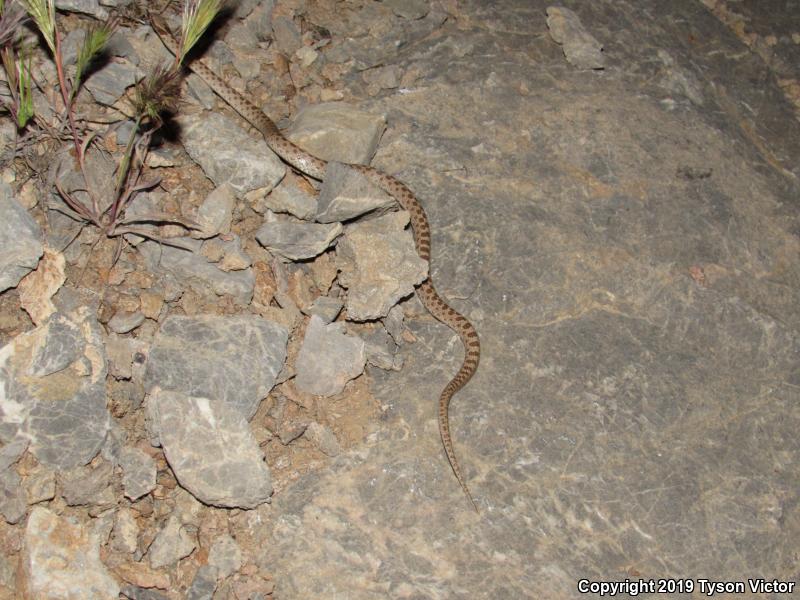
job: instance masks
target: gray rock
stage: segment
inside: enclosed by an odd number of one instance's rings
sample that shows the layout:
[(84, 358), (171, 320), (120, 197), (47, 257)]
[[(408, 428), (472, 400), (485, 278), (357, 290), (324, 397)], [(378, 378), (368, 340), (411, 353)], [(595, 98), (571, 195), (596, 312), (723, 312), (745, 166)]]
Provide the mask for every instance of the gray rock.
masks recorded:
[(123, 59), (106, 63), (98, 70), (90, 74), (86, 80), (84, 85), (98, 102), (110, 106), (116, 103), (125, 93), (128, 87), (132, 86), (144, 75), (136, 66)]
[(90, 15), (102, 21), (107, 19), (109, 15), (107, 10), (101, 6), (98, 0), (58, 0), (54, 3), (57, 9), (69, 12), (76, 12)]
[(127, 598), (131, 600), (171, 600), (167, 596), (154, 590), (132, 585), (126, 585), (121, 589), (121, 593)]
[(264, 187), (273, 188), (285, 175), (285, 167), (278, 157), (269, 149), (263, 139), (254, 139), (235, 122), (217, 113), (205, 113), (182, 117), (176, 120), (181, 127), (181, 138), (188, 153), (201, 167), (208, 177), (219, 186), (228, 182), (239, 196), (251, 190)]
[(155, 461), (146, 453), (138, 448), (126, 446), (120, 451), (120, 466), (123, 472), (122, 482), (125, 496), (134, 501), (147, 494), (155, 488), (157, 471)]
[(0, 513), (6, 521), (11, 524), (17, 523), (25, 516), (27, 508), (27, 501), (25, 493), (21, 483), (21, 477), (12, 469), (8, 469), (0, 473)]
[(402, 309), (400, 305), (395, 305), (389, 312), (387, 316), (383, 318), (384, 327), (396, 344), (400, 345), (403, 340), (403, 333), (406, 329), (404, 321), (405, 317)]
[(189, 531), (175, 515), (169, 517), (165, 525), (159, 532), (148, 549), (147, 555), (152, 568), (157, 569), (171, 565), (190, 554), (197, 545), (196, 535)]
[(366, 345), (367, 359), (368, 363), (381, 369), (398, 371), (402, 368), (403, 362), (402, 356), (398, 355), (398, 347), (394, 340), (384, 328), (379, 326), (370, 331), (365, 335), (360, 336), (364, 339)]
[(314, 155), (325, 160), (333, 160), (345, 163), (368, 164), (375, 151), (386, 126), (385, 118), (362, 111), (342, 102), (331, 102), (306, 106), (300, 111), (286, 134), (289, 139)]
[(393, 14), (403, 18), (414, 20), (423, 18), (429, 13), (430, 9), (426, 0), (384, 0), (383, 3), (392, 9)]
[(260, 244), (272, 252), (292, 260), (301, 260), (314, 257), (324, 252), (343, 231), (341, 223), (325, 224), (299, 223), (276, 221), (263, 224), (256, 233), (256, 238)]
[(243, 564), (242, 550), (231, 535), (223, 534), (214, 541), (209, 551), (208, 560), (208, 565), (215, 568), (219, 579), (223, 579), (228, 577), (240, 569)]
[(66, 469), (87, 463), (96, 455), (102, 445), (110, 426), (110, 417), (106, 408), (105, 381), (107, 373), (101, 331), (89, 306), (80, 306), (71, 311), (55, 313), (42, 325), (17, 337), (0, 350), (0, 385), (4, 391), (0, 396), (0, 440), (7, 441), (20, 437), (30, 439), (30, 451), (45, 465)]
[(259, 41), (266, 41), (272, 36), (272, 11), (274, 7), (274, 0), (266, 0), (258, 3), (245, 20), (245, 23), (255, 35)]
[(115, 551), (123, 553), (132, 554), (138, 549), (138, 540), (139, 528), (135, 516), (134, 511), (125, 507), (121, 507), (116, 511), (110, 544)]
[(103, 461), (96, 467), (82, 466), (63, 472), (59, 478), (62, 495), (68, 506), (82, 506), (86, 505), (97, 506), (107, 506), (115, 501), (110, 485), (113, 468), (110, 462)]
[(428, 274), (428, 264), (417, 255), (411, 232), (405, 229), (408, 222), (408, 214), (404, 211), (383, 216), (369, 221), (348, 226), (342, 239), (337, 246), (337, 264), (340, 268), (339, 283), (348, 289), (346, 304), (348, 318), (354, 320), (370, 320), (384, 317), (399, 300), (413, 293), (416, 285), (425, 280)]
[(155, 389), (147, 401), (148, 418), (156, 429), (167, 460), (181, 485), (203, 503), (223, 507), (253, 508), (267, 501), (272, 493), (271, 477), (263, 455), (241, 411), (220, 399), (210, 399)]
[(284, 55), (291, 56), (302, 46), (302, 41), (300, 31), (298, 27), (290, 17), (279, 16), (272, 19), (272, 25), (273, 37), (278, 48)]
[[(285, 181), (283, 183), (272, 190), (263, 200), (260, 204), (264, 207), (278, 213), (287, 213), (303, 220), (312, 220), (318, 211), (317, 206), (317, 199), (301, 190), (295, 185), (287, 185)], [(258, 207), (253, 207), (263, 214), (263, 207), (260, 211)]]
[(328, 456), (334, 457), (341, 453), (341, 447), (335, 435), (331, 429), (314, 421), (308, 424), (304, 437), (310, 441), (313, 446)]
[(4, 447), (0, 449), (0, 471), (5, 471), (20, 458), (27, 448), (29, 444), (29, 439), (21, 437), (9, 441)]
[(25, 489), (28, 505), (32, 505), (41, 502), (50, 500), (55, 497), (56, 485), (56, 475), (54, 471), (39, 464), (37, 468), (27, 474), (23, 484)]
[(342, 163), (332, 161), (328, 164), (318, 200), (318, 210), (316, 216), (316, 220), (322, 223), (326, 223), (349, 220), (367, 213), (378, 210), (383, 212), (396, 206), (395, 200), (368, 180), (362, 175)]
[(341, 392), (347, 382), (362, 374), (366, 359), (365, 344), (360, 338), (344, 335), (344, 323), (325, 324), (319, 316), (312, 316), (309, 321), (301, 348), (296, 361), (296, 375), (295, 383), (300, 391), (321, 396), (331, 396)]
[(20, 561), (20, 587), (26, 589), (31, 598), (49, 599), (66, 598), (118, 598), (119, 586), (106, 569), (99, 557), (99, 540), (91, 531), (79, 524), (57, 515), (46, 508), (33, 507), (27, 522)]
[(236, 271), (240, 271), (252, 266), (252, 260), (246, 252), (242, 249), (241, 238), (237, 235), (233, 234), (229, 234), (229, 239), (216, 238), (205, 241), (201, 249), (201, 254), (209, 260), (217, 265), (218, 268), (225, 272)]
[(42, 234), (38, 225), (23, 207), (14, 200), (12, 189), (8, 184), (0, 182), (0, 292), (16, 286), (27, 273), (36, 268), (39, 259), (43, 253)]
[(220, 400), (249, 420), (254, 414), (259, 403), (271, 390), (285, 361), (288, 331), (282, 326), (258, 317), (243, 316), (239, 317), (203, 316), (195, 317), (173, 316), (164, 321), (153, 343), (146, 366), (145, 387), (149, 391), (156, 387), (189, 395)]
[(203, 565), (197, 571), (185, 596), (186, 600), (212, 600), (214, 593), (216, 589), (217, 573), (216, 569), (210, 565)]
[(385, 89), (394, 89), (400, 86), (402, 75), (402, 70), (396, 65), (388, 65), (374, 68), (364, 72), (362, 76), (365, 82), (375, 87), (376, 90)]
[(108, 362), (109, 373), (115, 378), (119, 380), (130, 380), (134, 375), (134, 365), (137, 355), (144, 355), (148, 345), (142, 340), (128, 336), (122, 336), (111, 333), (105, 338), (105, 346)]
[(130, 332), (140, 326), (145, 320), (145, 315), (139, 311), (131, 312), (121, 311), (114, 314), (114, 316), (109, 320), (107, 325), (114, 333), (123, 334)]
[(341, 311), (343, 307), (343, 302), (339, 299), (326, 296), (321, 296), (316, 298), (309, 308), (303, 312), (309, 315), (315, 315), (322, 319), (323, 323), (328, 324), (334, 321)]
[(229, 233), (232, 220), (232, 212), (236, 203), (236, 197), (233, 189), (228, 183), (224, 183), (211, 192), (205, 199), (199, 209), (195, 220), (200, 225), (201, 229), (192, 232), (192, 237), (203, 239), (211, 238), (221, 233)]
[(560, 45), (568, 62), (580, 69), (603, 69), (605, 65), (605, 58), (602, 52), (602, 45), (589, 33), (581, 22), (577, 14), (567, 8), (551, 6), (547, 8), (547, 23), (552, 39)]
[[(240, 304), (248, 305), (252, 297), (255, 278), (251, 269), (239, 271), (225, 272), (210, 262), (203, 256), (197, 253), (156, 243), (151, 240), (140, 244), (140, 250), (147, 260), (152, 270), (167, 270), (179, 280), (188, 285), (193, 285), (200, 293), (207, 292), (209, 287), (215, 295), (230, 295)], [(181, 243), (198, 242), (189, 238), (181, 238)], [(199, 242), (197, 247), (199, 251)]]

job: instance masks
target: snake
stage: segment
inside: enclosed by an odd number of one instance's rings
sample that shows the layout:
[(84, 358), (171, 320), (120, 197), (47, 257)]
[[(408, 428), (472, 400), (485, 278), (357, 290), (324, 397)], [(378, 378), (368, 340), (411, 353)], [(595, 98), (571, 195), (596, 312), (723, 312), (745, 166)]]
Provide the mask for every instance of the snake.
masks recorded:
[[(464, 348), (464, 358), (458, 371), (441, 391), (438, 404), (438, 424), (440, 436), (448, 461), (457, 480), (475, 511), (479, 513), (478, 506), (471, 493), (457, 459), (450, 430), (449, 407), (453, 396), (462, 389), (477, 371), (481, 354), (480, 340), (476, 330), (471, 322), (447, 303), (437, 291), (433, 284), (429, 269), (428, 277), (416, 288), (417, 296), (432, 316), (447, 326), (459, 336)], [(307, 152), (286, 138), (271, 119), (262, 111), (220, 77), (202, 60), (194, 59), (187, 66), (207, 83), (217, 95), (260, 132), (270, 149), (289, 165), (310, 177), (320, 181), (324, 178), (327, 162)], [(408, 213), (416, 250), (419, 256), (430, 265), (431, 255), (431, 227), (425, 211), (421, 203), (407, 186), (396, 178), (370, 166), (349, 163), (350, 167), (388, 194)], [(170, 52), (179, 57), (179, 45), (164, 22), (154, 18), (150, 20), (159, 38)]]

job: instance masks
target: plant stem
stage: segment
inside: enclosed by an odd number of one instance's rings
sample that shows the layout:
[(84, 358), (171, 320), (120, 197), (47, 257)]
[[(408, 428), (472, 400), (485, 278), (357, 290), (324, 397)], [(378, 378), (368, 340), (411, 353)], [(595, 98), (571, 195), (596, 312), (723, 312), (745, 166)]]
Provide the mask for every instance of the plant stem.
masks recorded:
[(82, 155), (77, 129), (75, 123), (69, 91), (67, 90), (66, 79), (64, 75), (61, 46), (60, 34), (58, 28), (55, 28), (54, 34), (56, 49), (54, 56), (61, 93), (68, 119), (78, 160), (80, 161)]

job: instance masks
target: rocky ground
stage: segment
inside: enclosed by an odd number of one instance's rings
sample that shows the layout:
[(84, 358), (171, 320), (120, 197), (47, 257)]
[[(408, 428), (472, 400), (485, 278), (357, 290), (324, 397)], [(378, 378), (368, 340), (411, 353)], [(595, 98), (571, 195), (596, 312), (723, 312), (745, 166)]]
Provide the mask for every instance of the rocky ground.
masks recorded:
[[(277, 121), (291, 139), (332, 163), (322, 183), (289, 169), (196, 75), (186, 77), (181, 106), (150, 144), (144, 175), (160, 184), (135, 196), (120, 235), (109, 238), (71, 212), (55, 186), (86, 202), (114, 187), (114, 171), (130, 135), (131, 84), (154, 63), (169, 57), (133, 2), (117, 10), (123, 19), (77, 100), (83, 125), (96, 132), (83, 181), (67, 144), (34, 127), (17, 138), (12, 120), (0, 120), (4, 140), (0, 224), (0, 598), (256, 599), (261, 598), (578, 598), (587, 582), (656, 582), (646, 597), (701, 597), (713, 581), (742, 583), (750, 597), (777, 598), (788, 586), (758, 587), (754, 580), (800, 581), (799, 356), (800, 5), (793, 1), (602, 0), (553, 6), (545, 2), (254, 0), (237, 3), (208, 34), (201, 52), (214, 68)], [(405, 212), (341, 163), (371, 163), (409, 184), (425, 205), (433, 228), (433, 276), (441, 292), (476, 325), (484, 345), (479, 373), (451, 404), (452, 437), (481, 514), (475, 514), (448, 467), (436, 425), (436, 398), (463, 356), (457, 336), (431, 318), (412, 293), (430, 270), (416, 255)], [(66, 51), (75, 54), (85, 23), (108, 15), (108, 7), (88, 1), (59, 4)], [(57, 123), (50, 105), (56, 70), (42, 47), (33, 55), (37, 112)]]

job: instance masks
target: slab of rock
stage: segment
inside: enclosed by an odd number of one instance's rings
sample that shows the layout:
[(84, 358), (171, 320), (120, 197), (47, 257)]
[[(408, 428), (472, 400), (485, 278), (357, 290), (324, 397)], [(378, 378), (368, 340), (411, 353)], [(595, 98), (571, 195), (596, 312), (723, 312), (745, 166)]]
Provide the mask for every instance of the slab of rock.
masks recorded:
[(119, 463), (123, 473), (123, 486), (125, 496), (131, 500), (136, 500), (147, 494), (155, 488), (157, 471), (155, 462), (151, 456), (137, 448), (126, 446), (120, 451)]
[(22, 597), (46, 600), (80, 600), (88, 598), (118, 598), (119, 586), (106, 569), (99, 557), (99, 540), (89, 529), (56, 514), (45, 508), (36, 506), (32, 509), (26, 526), (21, 556), (18, 583)]
[(216, 399), (224, 402), (248, 420), (253, 416), (260, 402), (271, 390), (285, 361), (288, 332), (283, 326), (257, 317), (244, 316), (238, 317), (206, 316), (191, 317), (173, 316), (164, 321), (153, 343), (147, 362), (145, 374), (145, 387), (149, 391), (156, 387), (193, 396)]
[(50, 249), (45, 248), (43, 255), (35, 271), (31, 272), (20, 281), (17, 287), (20, 297), (20, 305), (29, 315), (34, 324), (39, 325), (55, 312), (56, 308), (51, 299), (61, 287), (66, 279), (65, 272), (65, 258), (63, 254)]
[(114, 498), (113, 493), (111, 495), (110, 483), (113, 469), (111, 463), (103, 460), (97, 467), (82, 466), (63, 472), (59, 478), (62, 495), (68, 506), (97, 505), (108, 505), (109, 501), (113, 502)]
[(386, 127), (385, 117), (367, 113), (343, 102), (330, 102), (307, 106), (300, 111), (291, 127), (285, 132), (288, 138), (312, 154), (325, 160), (333, 160), (345, 163), (368, 164), (374, 154), (380, 139)]
[(148, 557), (151, 567), (155, 569), (171, 565), (190, 554), (197, 545), (196, 535), (192, 534), (181, 522), (177, 516), (173, 515), (169, 518), (148, 549)]
[(264, 140), (253, 138), (234, 121), (217, 113), (211, 112), (183, 117), (176, 120), (181, 127), (181, 138), (188, 154), (198, 163), (209, 178), (218, 185), (228, 182), (238, 195), (263, 187), (272, 188), (285, 176), (285, 167), (278, 157), (271, 151)]
[(394, 14), (403, 18), (413, 20), (420, 19), (426, 16), (430, 11), (427, 0), (384, 0), (384, 4), (390, 7)]
[(341, 392), (347, 382), (360, 375), (363, 371), (366, 360), (365, 344), (362, 339), (344, 334), (344, 323), (335, 323), (326, 325), (320, 317), (312, 316), (308, 324), (302, 346), (297, 358), (295, 384), (300, 391), (321, 396), (331, 396)]
[(136, 520), (134, 511), (130, 508), (122, 507), (116, 511), (110, 544), (114, 551), (131, 554), (138, 549), (138, 542), (139, 528)]
[(416, 286), (428, 277), (428, 263), (419, 257), (416, 251), (411, 232), (405, 229), (409, 219), (407, 212), (399, 211), (366, 222), (349, 225), (337, 246), (337, 263), (340, 269), (339, 283), (348, 289), (346, 304), (348, 319), (364, 321), (384, 317), (399, 300), (412, 294)]
[(167, 460), (181, 485), (204, 504), (231, 508), (253, 508), (267, 501), (272, 493), (271, 476), (260, 449), (240, 411), (223, 401), (155, 389), (149, 398), (147, 405), (148, 419), (157, 432)]
[(192, 232), (192, 237), (203, 239), (211, 238), (221, 233), (228, 233), (231, 227), (232, 215), (236, 202), (236, 197), (232, 186), (227, 183), (223, 183), (209, 194), (202, 203), (194, 220), (200, 225), (201, 229)]
[(208, 560), (208, 565), (216, 569), (218, 579), (226, 578), (240, 569), (243, 563), (242, 551), (234, 538), (227, 534), (223, 534), (214, 541), (209, 551)]
[(89, 307), (82, 306), (70, 311), (55, 313), (42, 325), (17, 337), (0, 350), (0, 440), (6, 442), (20, 436), (31, 441), (29, 448), (39, 461), (49, 466), (67, 469), (88, 463), (99, 452), (110, 426), (110, 416), (106, 408), (105, 382), (107, 371), (101, 329)]
[(258, 212), (264, 213), (263, 206), (277, 213), (287, 213), (292, 215), (299, 219), (306, 220), (312, 220), (317, 213), (317, 199), (303, 191), (295, 185), (288, 184), (284, 181), (267, 195), (259, 204), (262, 208), (254, 207)]
[(396, 201), (382, 190), (369, 181), (361, 174), (341, 163), (332, 161), (328, 164), (318, 200), (318, 211), (315, 217), (318, 222), (325, 223), (346, 221), (376, 210), (384, 212), (396, 206)]
[[(202, 292), (210, 288), (216, 295), (231, 295), (239, 304), (248, 304), (252, 298), (255, 279), (254, 275), (250, 269), (227, 272), (222, 270), (216, 265), (209, 262), (205, 257), (198, 253), (164, 245), (152, 241), (148, 241), (141, 244), (139, 248), (148, 261), (151, 270), (167, 270), (177, 278), (187, 284), (196, 287)], [(183, 243), (196, 242), (195, 249), (199, 251), (201, 243), (190, 238), (180, 238)]]
[(117, 311), (107, 324), (109, 329), (115, 333), (120, 334), (125, 334), (139, 327), (145, 321), (145, 315), (138, 311), (129, 312), (127, 311)]
[(384, 327), (378, 327), (362, 336), (366, 344), (367, 360), (370, 364), (379, 368), (387, 370), (394, 370), (398, 371), (402, 368), (403, 362), (402, 356), (398, 354), (398, 346), (394, 340)]
[(314, 300), (312, 304), (303, 312), (309, 315), (316, 315), (320, 317), (325, 324), (333, 322), (339, 314), (344, 306), (342, 301), (337, 298), (333, 298), (326, 296), (320, 296)]
[(577, 14), (567, 8), (551, 6), (547, 8), (547, 23), (552, 39), (561, 46), (567, 61), (580, 69), (603, 69), (605, 64), (605, 58), (602, 52), (602, 45), (589, 33), (581, 22)]
[(13, 524), (17, 523), (25, 516), (27, 509), (26, 495), (21, 484), (22, 482), (21, 477), (12, 469), (7, 469), (0, 474), (0, 513), (7, 523)]
[(328, 456), (334, 457), (341, 453), (341, 447), (338, 440), (332, 430), (328, 427), (314, 421), (309, 423), (304, 433), (305, 438), (309, 440), (316, 448)]
[(28, 213), (13, 197), (13, 191), (8, 184), (0, 182), (0, 292), (16, 286), (22, 278), (37, 266), (39, 259), (43, 255), (42, 234), (38, 225)]
[(260, 244), (272, 252), (291, 260), (301, 260), (311, 258), (320, 254), (328, 248), (343, 231), (342, 225), (338, 223), (325, 224), (299, 223), (276, 221), (263, 224), (256, 233), (256, 238)]
[(133, 85), (144, 75), (137, 67), (124, 59), (118, 59), (114, 61), (109, 61), (86, 79), (85, 86), (96, 100), (100, 103), (109, 106), (113, 105), (125, 92), (127, 88)]

